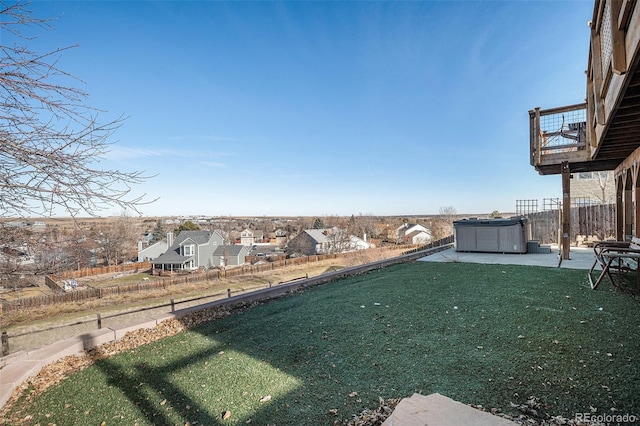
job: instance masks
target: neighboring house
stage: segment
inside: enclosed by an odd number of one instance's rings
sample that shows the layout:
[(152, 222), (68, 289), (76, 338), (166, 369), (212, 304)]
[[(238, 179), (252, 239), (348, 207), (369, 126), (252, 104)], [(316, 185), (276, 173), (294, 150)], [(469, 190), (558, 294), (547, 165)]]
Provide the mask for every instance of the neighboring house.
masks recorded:
[(288, 246), (289, 251), (305, 255), (312, 255), (330, 253), (331, 241), (328, 237), (328, 231), (324, 229), (306, 229), (289, 241)]
[(615, 203), (616, 199), (615, 174), (611, 171), (600, 171), (598, 172), (581, 172), (572, 174), (571, 193), (572, 204), (577, 204), (577, 206), (596, 204), (604, 204)]
[(246, 229), (241, 232), (240, 240), (240, 244), (244, 246), (248, 246), (250, 247), (255, 244), (263, 242), (263, 235), (264, 235), (263, 231)]
[(138, 241), (138, 262), (154, 260), (167, 251), (168, 247), (167, 241), (163, 240), (151, 245), (144, 247), (145, 243), (144, 241)]
[(427, 232), (419, 230), (415, 230), (404, 236), (404, 241), (410, 244), (415, 244), (413, 245), (422, 244), (427, 244), (431, 242), (431, 234)]
[(371, 245), (363, 239), (352, 235), (347, 235), (344, 230), (337, 228), (329, 229), (311, 229), (305, 230), (289, 241), (287, 247), (289, 252), (307, 255), (314, 255), (346, 252), (371, 248)]
[(0, 249), (0, 256), (4, 262), (5, 259), (15, 264), (19, 264), (22, 265), (33, 264), (34, 260), (32, 256), (30, 256), (26, 247), (16, 248), (5, 246)]
[(406, 223), (399, 227), (396, 231), (398, 239), (399, 240), (408, 244), (426, 244), (430, 243), (432, 238), (430, 230), (424, 226), (419, 224), (414, 224)]
[(46, 223), (41, 221), (35, 221), (33, 222), (29, 222), (28, 224), (31, 228), (32, 231), (45, 231), (47, 227)]
[(23, 228), (27, 226), (27, 222), (19, 221), (8, 221), (10, 222), (6, 222), (2, 223), (2, 226), (5, 227), (19, 228)]
[(224, 243), (222, 235), (216, 231), (182, 231), (173, 241), (173, 234), (169, 232), (167, 243), (169, 247), (166, 252), (151, 261), (154, 269), (165, 271), (192, 271), (201, 268), (207, 268), (215, 266), (213, 256), (216, 249)]
[(225, 268), (226, 267), (242, 266), (246, 261), (246, 257), (250, 254), (250, 248), (243, 245), (219, 245), (213, 253), (212, 260), (212, 266)]
[(284, 246), (287, 242), (287, 232), (281, 229), (277, 229), (275, 232), (275, 240), (273, 243), (280, 246)]
[(351, 235), (349, 241), (349, 250), (351, 251), (364, 250), (368, 249), (372, 247), (372, 244), (371, 244), (364, 239), (353, 235)]

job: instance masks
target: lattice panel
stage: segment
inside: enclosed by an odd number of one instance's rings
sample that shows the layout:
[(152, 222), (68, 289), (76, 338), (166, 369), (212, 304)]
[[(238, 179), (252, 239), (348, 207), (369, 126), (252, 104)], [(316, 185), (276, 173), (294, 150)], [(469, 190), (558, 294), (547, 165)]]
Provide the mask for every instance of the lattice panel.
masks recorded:
[(612, 45), (611, 9), (610, 1), (605, 2), (602, 18), (600, 29), (600, 38), (601, 60), (602, 72), (603, 76), (607, 74), (611, 59), (613, 46)]

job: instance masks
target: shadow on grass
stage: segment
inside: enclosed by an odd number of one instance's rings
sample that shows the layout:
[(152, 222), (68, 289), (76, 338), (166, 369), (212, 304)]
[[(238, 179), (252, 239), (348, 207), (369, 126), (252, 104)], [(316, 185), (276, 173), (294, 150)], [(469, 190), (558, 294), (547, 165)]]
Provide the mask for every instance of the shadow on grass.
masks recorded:
[[(182, 389), (167, 379), (188, 365), (193, 365), (214, 355), (218, 351), (213, 347), (173, 361), (164, 365), (154, 365), (153, 359), (148, 362), (139, 361), (127, 367), (110, 359), (101, 360), (96, 365), (106, 378), (106, 385), (120, 390), (123, 396), (135, 406), (143, 418), (155, 425), (171, 425), (176, 424), (175, 417), (186, 419), (193, 417), (195, 412), (200, 424), (212, 425), (216, 424), (219, 417), (205, 409), (201, 402), (194, 399)], [(115, 412), (111, 419), (124, 420), (119, 418)]]

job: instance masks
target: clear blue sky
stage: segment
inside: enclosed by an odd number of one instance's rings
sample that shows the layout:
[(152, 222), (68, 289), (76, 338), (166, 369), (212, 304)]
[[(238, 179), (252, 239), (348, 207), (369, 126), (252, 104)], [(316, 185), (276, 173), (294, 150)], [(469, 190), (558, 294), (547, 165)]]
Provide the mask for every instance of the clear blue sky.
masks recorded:
[(436, 214), (441, 206), (454, 206), (459, 213), (514, 212), (516, 199), (538, 199), (561, 196), (560, 177), (539, 176), (529, 164), (528, 110), (583, 102), (585, 93), (591, 1), (290, 2), (132, 1), (36, 1), (30, 6), (37, 17), (58, 17), (52, 29), (30, 44), (39, 51), (78, 43), (79, 47), (62, 55), (58, 66), (83, 80), (91, 105), (104, 110), (102, 122), (123, 114), (129, 118), (115, 135), (113, 148), (103, 165), (125, 170), (144, 170), (155, 177), (133, 191), (160, 200), (142, 208), (143, 215), (383, 215)]

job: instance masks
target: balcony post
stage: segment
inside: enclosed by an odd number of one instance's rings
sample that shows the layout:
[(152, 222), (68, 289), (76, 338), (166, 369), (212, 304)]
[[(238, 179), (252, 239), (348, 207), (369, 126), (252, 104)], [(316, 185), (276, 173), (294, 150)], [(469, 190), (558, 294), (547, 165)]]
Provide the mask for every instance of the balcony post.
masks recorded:
[(562, 163), (562, 190), (563, 194), (562, 211), (562, 221), (561, 250), (562, 248), (561, 260), (570, 260), (570, 249), (571, 209), (570, 186), (570, 170), (569, 163), (566, 161)]

